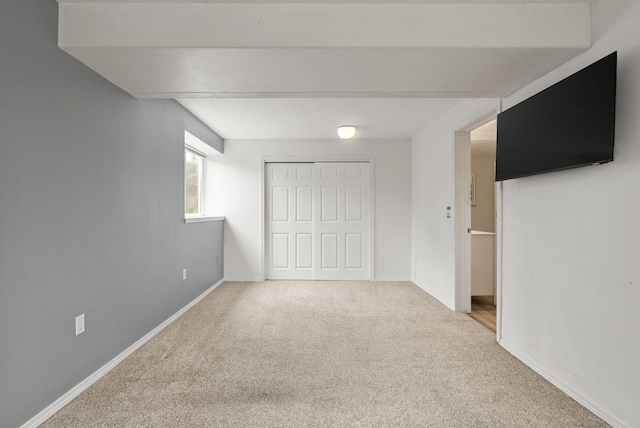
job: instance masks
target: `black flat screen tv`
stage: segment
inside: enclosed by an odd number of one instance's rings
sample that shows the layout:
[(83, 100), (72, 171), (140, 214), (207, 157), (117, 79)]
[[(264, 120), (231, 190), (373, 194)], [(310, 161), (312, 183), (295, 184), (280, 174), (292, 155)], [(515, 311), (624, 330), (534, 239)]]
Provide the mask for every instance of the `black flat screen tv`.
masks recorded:
[(496, 181), (500, 181), (570, 168), (605, 163), (613, 160), (616, 93), (617, 51), (505, 111), (498, 115), (497, 126), (496, 171)]

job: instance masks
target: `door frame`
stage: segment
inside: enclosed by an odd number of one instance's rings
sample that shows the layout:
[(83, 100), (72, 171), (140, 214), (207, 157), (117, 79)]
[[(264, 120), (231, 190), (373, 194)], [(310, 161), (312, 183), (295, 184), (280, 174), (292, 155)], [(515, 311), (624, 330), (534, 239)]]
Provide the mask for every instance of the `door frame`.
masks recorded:
[[(471, 182), (471, 160), (470, 131), (496, 118), (502, 109), (501, 102), (498, 106), (484, 111), (484, 113), (477, 115), (475, 120), (470, 121), (464, 126), (455, 131), (454, 139), (455, 177), (455, 297), (455, 311), (470, 313), (471, 310), (471, 235), (467, 232), (471, 227), (471, 207), (469, 193)], [(503, 190), (502, 181), (496, 189), (496, 296), (495, 296), (497, 311), (496, 337), (499, 342), (501, 338), (502, 253), (503, 209)]]
[(369, 272), (369, 281), (375, 280), (375, 188), (374, 184), (375, 168), (374, 156), (303, 156), (262, 156), (261, 160), (260, 187), (261, 191), (260, 232), (260, 271), (261, 281), (265, 281), (266, 277), (266, 252), (265, 248), (266, 240), (266, 217), (265, 209), (266, 183), (265, 176), (267, 163), (292, 163), (349, 162), (364, 162), (369, 163), (370, 175), (370, 231), (370, 249)]

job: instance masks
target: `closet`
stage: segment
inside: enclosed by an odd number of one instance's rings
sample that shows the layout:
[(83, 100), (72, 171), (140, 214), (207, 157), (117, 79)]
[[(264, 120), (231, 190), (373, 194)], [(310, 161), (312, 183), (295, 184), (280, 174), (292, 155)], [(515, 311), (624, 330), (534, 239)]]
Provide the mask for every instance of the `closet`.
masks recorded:
[(370, 280), (371, 248), (371, 211), (370, 166), (368, 162), (318, 162), (314, 163), (267, 163), (265, 170), (265, 233), (266, 279), (358, 280)]

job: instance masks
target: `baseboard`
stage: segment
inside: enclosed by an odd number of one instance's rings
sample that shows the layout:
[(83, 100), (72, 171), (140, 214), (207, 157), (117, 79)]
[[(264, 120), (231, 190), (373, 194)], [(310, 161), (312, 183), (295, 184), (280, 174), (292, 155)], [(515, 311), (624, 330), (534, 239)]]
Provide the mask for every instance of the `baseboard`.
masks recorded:
[(375, 281), (384, 282), (382, 281), (391, 282), (411, 282), (411, 278), (407, 277), (375, 277), (374, 281)]
[(444, 297), (417, 282), (414, 278), (411, 282), (423, 290), (436, 299), (450, 310), (455, 311), (455, 306), (449, 302), (449, 300), (444, 298)]
[[(260, 282), (264, 280), (259, 277), (225, 277), (224, 280), (226, 282)], [(372, 281), (396, 281), (394, 282), (403, 281), (411, 281), (410, 277), (377, 277)]]
[(599, 407), (589, 400), (555, 377), (550, 374), (531, 359), (519, 352), (508, 344), (503, 340), (499, 340), (498, 343), (506, 350), (533, 370), (566, 394), (593, 413), (615, 428), (630, 428), (613, 416)]
[(88, 377), (21, 426), (21, 428), (33, 428), (37, 427), (48, 419), (93, 384), (115, 367), (126, 358), (150, 340), (201, 300), (212, 291), (225, 281), (224, 279), (219, 281), (210, 287), (200, 295), (154, 329), (129, 347)]

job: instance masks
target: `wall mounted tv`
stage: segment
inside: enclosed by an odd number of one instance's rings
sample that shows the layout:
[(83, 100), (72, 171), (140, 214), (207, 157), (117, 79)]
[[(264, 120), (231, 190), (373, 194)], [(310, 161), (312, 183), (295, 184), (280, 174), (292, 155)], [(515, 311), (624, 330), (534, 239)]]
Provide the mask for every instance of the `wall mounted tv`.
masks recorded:
[(505, 111), (498, 115), (497, 128), (496, 171), (496, 181), (504, 180), (571, 168), (604, 163), (613, 161), (616, 93), (617, 51)]

